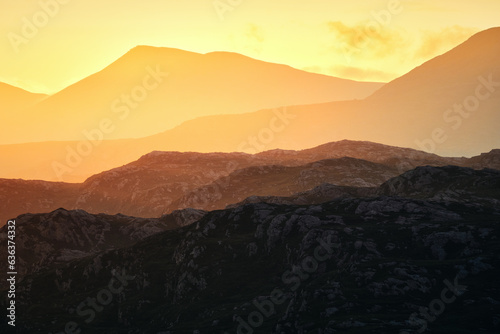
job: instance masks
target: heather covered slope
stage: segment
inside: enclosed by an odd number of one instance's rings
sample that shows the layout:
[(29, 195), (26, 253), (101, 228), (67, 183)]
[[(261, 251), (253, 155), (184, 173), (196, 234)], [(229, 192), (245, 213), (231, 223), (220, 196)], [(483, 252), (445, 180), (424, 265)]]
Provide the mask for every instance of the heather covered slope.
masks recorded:
[[(434, 168), (434, 173), (427, 167), (405, 173), (405, 192), (421, 199), (398, 196), (368, 196), (341, 198), (313, 205), (253, 203), (209, 213), (192, 224), (175, 230), (157, 233), (129, 247), (107, 251), (69, 262), (28, 277), (20, 283), (18, 300), (23, 321), (18, 328), (19, 333), (30, 333), (34, 328), (57, 333), (69, 322), (75, 322), (79, 329), (96, 333), (148, 332), (211, 333), (236, 333), (245, 327), (256, 332), (275, 333), (339, 332), (360, 333), (414, 331), (424, 328), (437, 332), (477, 333), (478, 323), (484, 333), (498, 333), (500, 286), (497, 278), (500, 273), (499, 242), (500, 213), (497, 206), (471, 196), (466, 204), (458, 200), (425, 198), (428, 186), (475, 193), (474, 184), (483, 182), (482, 197), (489, 184), (491, 192), (497, 189), (492, 177), (498, 179), (497, 171), (476, 171), (454, 167)], [(92, 312), (86, 297), (95, 298), (112, 282), (117, 283), (121, 276), (123, 289), (112, 295), (111, 301)], [(426, 316), (426, 308), (437, 300), (446, 300), (443, 311)], [(488, 199), (498, 201), (498, 194)], [(437, 184), (427, 182), (434, 177)], [(459, 174), (462, 181), (454, 182)]]

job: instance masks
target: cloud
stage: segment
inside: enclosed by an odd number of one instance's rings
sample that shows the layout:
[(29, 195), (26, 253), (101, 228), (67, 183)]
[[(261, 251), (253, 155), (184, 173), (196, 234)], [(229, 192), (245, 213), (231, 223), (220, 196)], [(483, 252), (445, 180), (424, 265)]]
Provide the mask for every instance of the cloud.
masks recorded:
[(251, 50), (256, 53), (259, 54), (261, 53), (263, 49), (262, 45), (265, 39), (263, 29), (259, 26), (255, 24), (251, 23), (249, 23), (245, 29), (244, 34), (246, 38), (247, 43), (245, 46), (246, 48)]
[(253, 57), (260, 55), (262, 53), (265, 41), (266, 41), (265, 36), (264, 29), (260, 26), (256, 24), (252, 23), (247, 23), (241, 27), (241, 29), (231, 32), (228, 36), (231, 46), (233, 50), (240, 50), (240, 52), (248, 56)]
[(251, 23), (249, 23), (247, 28), (245, 34), (248, 39), (260, 43), (264, 42), (264, 34), (262, 28), (255, 24)]
[(335, 52), (343, 54), (348, 61), (348, 66), (353, 59), (360, 60), (374, 60), (379, 61), (385, 58), (390, 59), (392, 58), (399, 63), (425, 60), (426, 61), (443, 53), (458, 45), (479, 31), (479, 29), (454, 25), (440, 30), (411, 32), (391, 26), (384, 26), (374, 21), (370, 21), (349, 26), (339, 21), (327, 23), (328, 29), (335, 37), (335, 42), (332, 47)]
[(411, 44), (409, 36), (402, 31), (383, 26), (375, 21), (369, 21), (350, 26), (339, 21), (327, 22), (328, 30), (336, 36), (336, 42), (333, 48), (346, 54), (353, 55), (357, 55), (370, 58), (376, 57), (378, 58), (392, 55), (396, 52), (400, 53), (407, 49)]
[(337, 63), (323, 64), (316, 64), (320, 66), (310, 66), (304, 69), (313, 72), (361, 81), (376, 81), (387, 82), (407, 72), (423, 61), (427, 61), (457, 46), (478, 31), (478, 29), (460, 26), (451, 26), (436, 30), (416, 31), (409, 31), (392, 26), (375, 25), (374, 22), (360, 23), (353, 25), (347, 25), (342, 22), (336, 21), (327, 23), (328, 31), (333, 38), (333, 42), (328, 42), (327, 53), (334, 53), (331, 58), (336, 59)]
[(421, 32), (421, 42), (414, 55), (415, 59), (429, 59), (447, 51), (460, 44), (480, 30), (477, 29), (458, 26), (446, 27), (440, 31), (425, 31)]

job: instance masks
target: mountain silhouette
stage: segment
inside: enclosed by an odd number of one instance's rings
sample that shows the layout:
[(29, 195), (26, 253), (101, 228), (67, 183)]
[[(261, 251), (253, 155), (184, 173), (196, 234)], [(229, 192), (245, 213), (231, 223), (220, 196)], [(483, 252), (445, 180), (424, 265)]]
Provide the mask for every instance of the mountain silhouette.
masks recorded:
[(106, 135), (106, 139), (133, 138), (143, 137), (165, 131), (191, 119), (206, 115), (246, 113), (265, 108), (299, 104), (363, 98), (380, 88), (383, 84), (359, 82), (306, 72), (283, 65), (256, 60), (236, 53), (220, 52), (201, 54), (171, 48), (140, 46), (134, 48), (104, 69), (66, 88), (23, 112), (23, 117), (12, 123), (18, 130), (14, 138), (9, 130), (0, 133), (0, 144), (63, 140), (79, 140), (82, 136), (82, 131), (97, 127), (104, 118), (113, 122), (115, 128)]
[[(88, 129), (89, 133), (81, 136), (81, 140), (68, 142), (49, 142), (13, 145), (0, 145), (0, 155), (5, 158), (0, 162), (0, 175), (7, 178), (40, 179), (58, 181), (80, 182), (92, 175), (130, 162), (151, 151), (233, 152), (238, 151), (250, 153), (276, 149), (301, 150), (344, 139), (376, 142), (387, 145), (407, 147), (447, 156), (473, 156), (500, 147), (500, 112), (500, 52), (499, 47), (500, 27), (478, 33), (462, 44), (442, 55), (423, 64), (407, 74), (389, 83), (369, 97), (362, 100), (341, 101), (266, 109), (242, 114), (209, 115), (189, 120), (174, 128), (155, 135), (138, 139), (106, 140), (106, 136), (94, 122)], [(226, 57), (255, 62), (245, 57), (222, 53)], [(307, 94), (316, 91), (310, 87), (301, 86)], [(191, 55), (195, 57), (213, 57), (217, 54)], [(65, 124), (61, 119), (61, 128), (70, 132), (74, 130), (66, 129)], [(83, 152), (74, 157), (80, 145)], [(110, 68), (121, 68), (119, 61)], [(260, 66), (272, 66), (266, 63), (256, 62)], [(136, 53), (150, 48), (139, 48)]]
[[(22, 180), (18, 179), (0, 179), (0, 222), (24, 213), (38, 213), (49, 212), (61, 207), (68, 209), (82, 209), (91, 213), (122, 214), (143, 217), (157, 217), (178, 209), (191, 208), (206, 210), (222, 209), (229, 205), (240, 202), (251, 196), (289, 196), (312, 189), (325, 183), (331, 183), (338, 187), (375, 187), (396, 176), (420, 166), (440, 166), (455, 165), (478, 169), (499, 167), (497, 150), (468, 159), (443, 157), (412, 149), (383, 145), (375, 143), (344, 140), (325, 144), (303, 151), (275, 150), (254, 154), (234, 153), (152, 152), (131, 163), (94, 175), (81, 183), (72, 183)], [(336, 196), (350, 191), (345, 188), (327, 189), (326, 193)]]

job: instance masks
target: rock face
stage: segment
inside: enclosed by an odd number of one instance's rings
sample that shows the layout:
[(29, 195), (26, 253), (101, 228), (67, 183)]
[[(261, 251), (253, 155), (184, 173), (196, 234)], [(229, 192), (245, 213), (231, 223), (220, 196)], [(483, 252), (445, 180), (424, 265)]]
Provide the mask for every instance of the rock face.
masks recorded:
[(253, 155), (240, 153), (205, 153), (152, 152), (129, 164), (93, 176), (80, 184), (0, 179), (0, 227), (9, 219), (26, 212), (37, 213), (49, 212), (61, 207), (68, 209), (80, 209), (93, 213), (122, 214), (145, 217), (158, 217), (174, 210), (189, 207), (200, 209), (220, 209), (243, 200), (250, 196), (289, 196), (295, 193), (305, 191), (325, 183), (331, 183), (340, 186), (354, 186), (358, 187), (377, 186), (391, 178), (416, 167), (425, 165), (438, 166), (454, 165), (469, 166), (476, 169), (487, 168), (499, 168), (497, 150), (471, 159), (459, 158), (447, 158), (411, 149), (388, 146), (374, 143), (343, 140), (300, 151), (273, 150)]
[[(48, 214), (25, 214), (16, 218), (16, 236), (15, 240), (17, 252), (16, 256), (18, 279), (44, 270), (48, 267), (56, 266), (74, 260), (97, 254), (104, 251), (130, 246), (138, 241), (160, 232), (177, 228), (188, 225), (201, 218), (206, 212), (199, 210), (188, 209), (178, 211), (160, 218), (138, 218), (121, 215), (93, 215), (81, 210), (68, 211), (64, 209), (58, 209)], [(2, 248), (2, 255), (7, 249), (7, 227), (0, 228), (0, 244)], [(5, 281), (0, 286), (5, 288)]]
[[(340, 333), (382, 333), (417, 332), (425, 326), (434, 332), (450, 333), (477, 330), (478, 322), (485, 333), (499, 332), (500, 275), (500, 207), (493, 202), (498, 199), (497, 171), (449, 167), (438, 168), (422, 167), (406, 173), (378, 188), (365, 188), (320, 186), (310, 193), (342, 192), (346, 196), (321, 203), (310, 204), (303, 193), (303, 203), (251, 203), (208, 213), (190, 211), (174, 213), (170, 218), (189, 216), (194, 223), (177, 229), (160, 232), (141, 239), (155, 229), (154, 220), (146, 231), (131, 229), (140, 234), (137, 242), (112, 249), (101, 248), (97, 253), (46, 265), (44, 270), (25, 277), (18, 285), (19, 333), (31, 333), (37, 330), (56, 333), (64, 331), (65, 326), (75, 326), (83, 332), (104, 333)], [(59, 225), (70, 224), (75, 217), (88, 221), (84, 226), (95, 226), (91, 219), (103, 219), (80, 212), (56, 211), (52, 222), (36, 233), (60, 242), (99, 246), (97, 241), (90, 243), (84, 237), (86, 232), (66, 235)], [(463, 201), (456, 197), (444, 198), (437, 193), (460, 190), (469, 197)], [(22, 216), (26, 226), (38, 226), (42, 216)], [(144, 226), (144, 220), (137, 220), (137, 225)]]

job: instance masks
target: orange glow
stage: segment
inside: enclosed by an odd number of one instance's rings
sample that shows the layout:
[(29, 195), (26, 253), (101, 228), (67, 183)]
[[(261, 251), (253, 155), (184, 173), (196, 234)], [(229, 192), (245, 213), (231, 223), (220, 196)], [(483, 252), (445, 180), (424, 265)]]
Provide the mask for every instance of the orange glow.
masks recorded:
[[(386, 25), (381, 17), (380, 34), (384, 39), (371, 41), (369, 47), (362, 50), (352, 64), (346, 64), (344, 56), (337, 46), (346, 38), (331, 30), (330, 22), (338, 22), (348, 31), (363, 31), (394, 2), (390, 0), (358, 1), (275, 1), (271, 2), (262, 0), (242, 1), (219, 14), (214, 5), (216, 1), (191, 2), (171, 1), (156, 1), (147, 5), (135, 0), (84, 1), (64, 0), (29, 0), (25, 1), (0, 1), (0, 37), (0, 82), (5, 82), (34, 92), (53, 93), (100, 70), (137, 45), (172, 47), (196, 52), (229, 51), (272, 62), (287, 64), (297, 68), (314, 68), (318, 73), (336, 75), (335, 66), (347, 66), (388, 73), (349, 77), (357, 80), (381, 81), (400, 76), (424, 61), (448, 50), (474, 33), (497, 25), (500, 2), (493, 0), (480, 0), (473, 2), (444, 0), (439, 2), (429, 0), (413, 1), (400, 1), (401, 13), (393, 16)], [(371, 50), (389, 49), (385, 45), (395, 39), (386, 36), (400, 36), (411, 53), (419, 57), (400, 57), (395, 53), (376, 59)], [(450, 41), (446, 30), (458, 25)], [(438, 47), (428, 47), (441, 35)], [(26, 21), (37, 25), (31, 32)], [(45, 23), (43, 12), (52, 14)], [(30, 33), (24, 38), (23, 31)]]
[[(57, 0), (0, 1), (0, 60), (0, 125), (0, 177), (55, 180), (78, 182), (95, 173), (127, 163), (153, 150), (230, 151), (256, 152), (274, 148), (301, 149), (340, 139), (367, 140), (410, 147), (437, 128), (443, 127), (443, 111), (467, 96), (477, 83), (477, 76), (494, 65), (477, 56), (479, 66), (465, 66), (461, 61), (483, 47), (456, 52), (450, 61), (450, 70), (436, 78), (439, 68), (433, 58), (448, 51), (478, 32), (496, 25), (500, 2), (492, 0), (478, 0), (472, 4), (447, 0), (438, 2), (385, 0), (340, 2), (328, 1), (244, 1), (238, 2), (208, 1), (195, 5), (191, 2), (157, 1), (147, 6), (133, 0), (87, 1)], [(498, 116), (492, 112), (498, 97), (496, 92), (483, 106), (485, 110), (470, 119), (463, 132), (477, 132), (483, 123), (490, 127), (497, 123)], [(441, 146), (442, 154), (474, 154), (497, 143), (485, 134), (482, 139), (453, 148), (452, 141)], [(296, 114), (284, 121), (275, 114), (284, 107)], [(413, 73), (423, 63), (433, 70)], [(447, 92), (456, 82), (460, 82), (459, 89)], [(430, 93), (431, 84), (443, 83)], [(394, 78), (372, 97), (365, 99)], [(448, 137), (460, 136), (449, 130)]]

